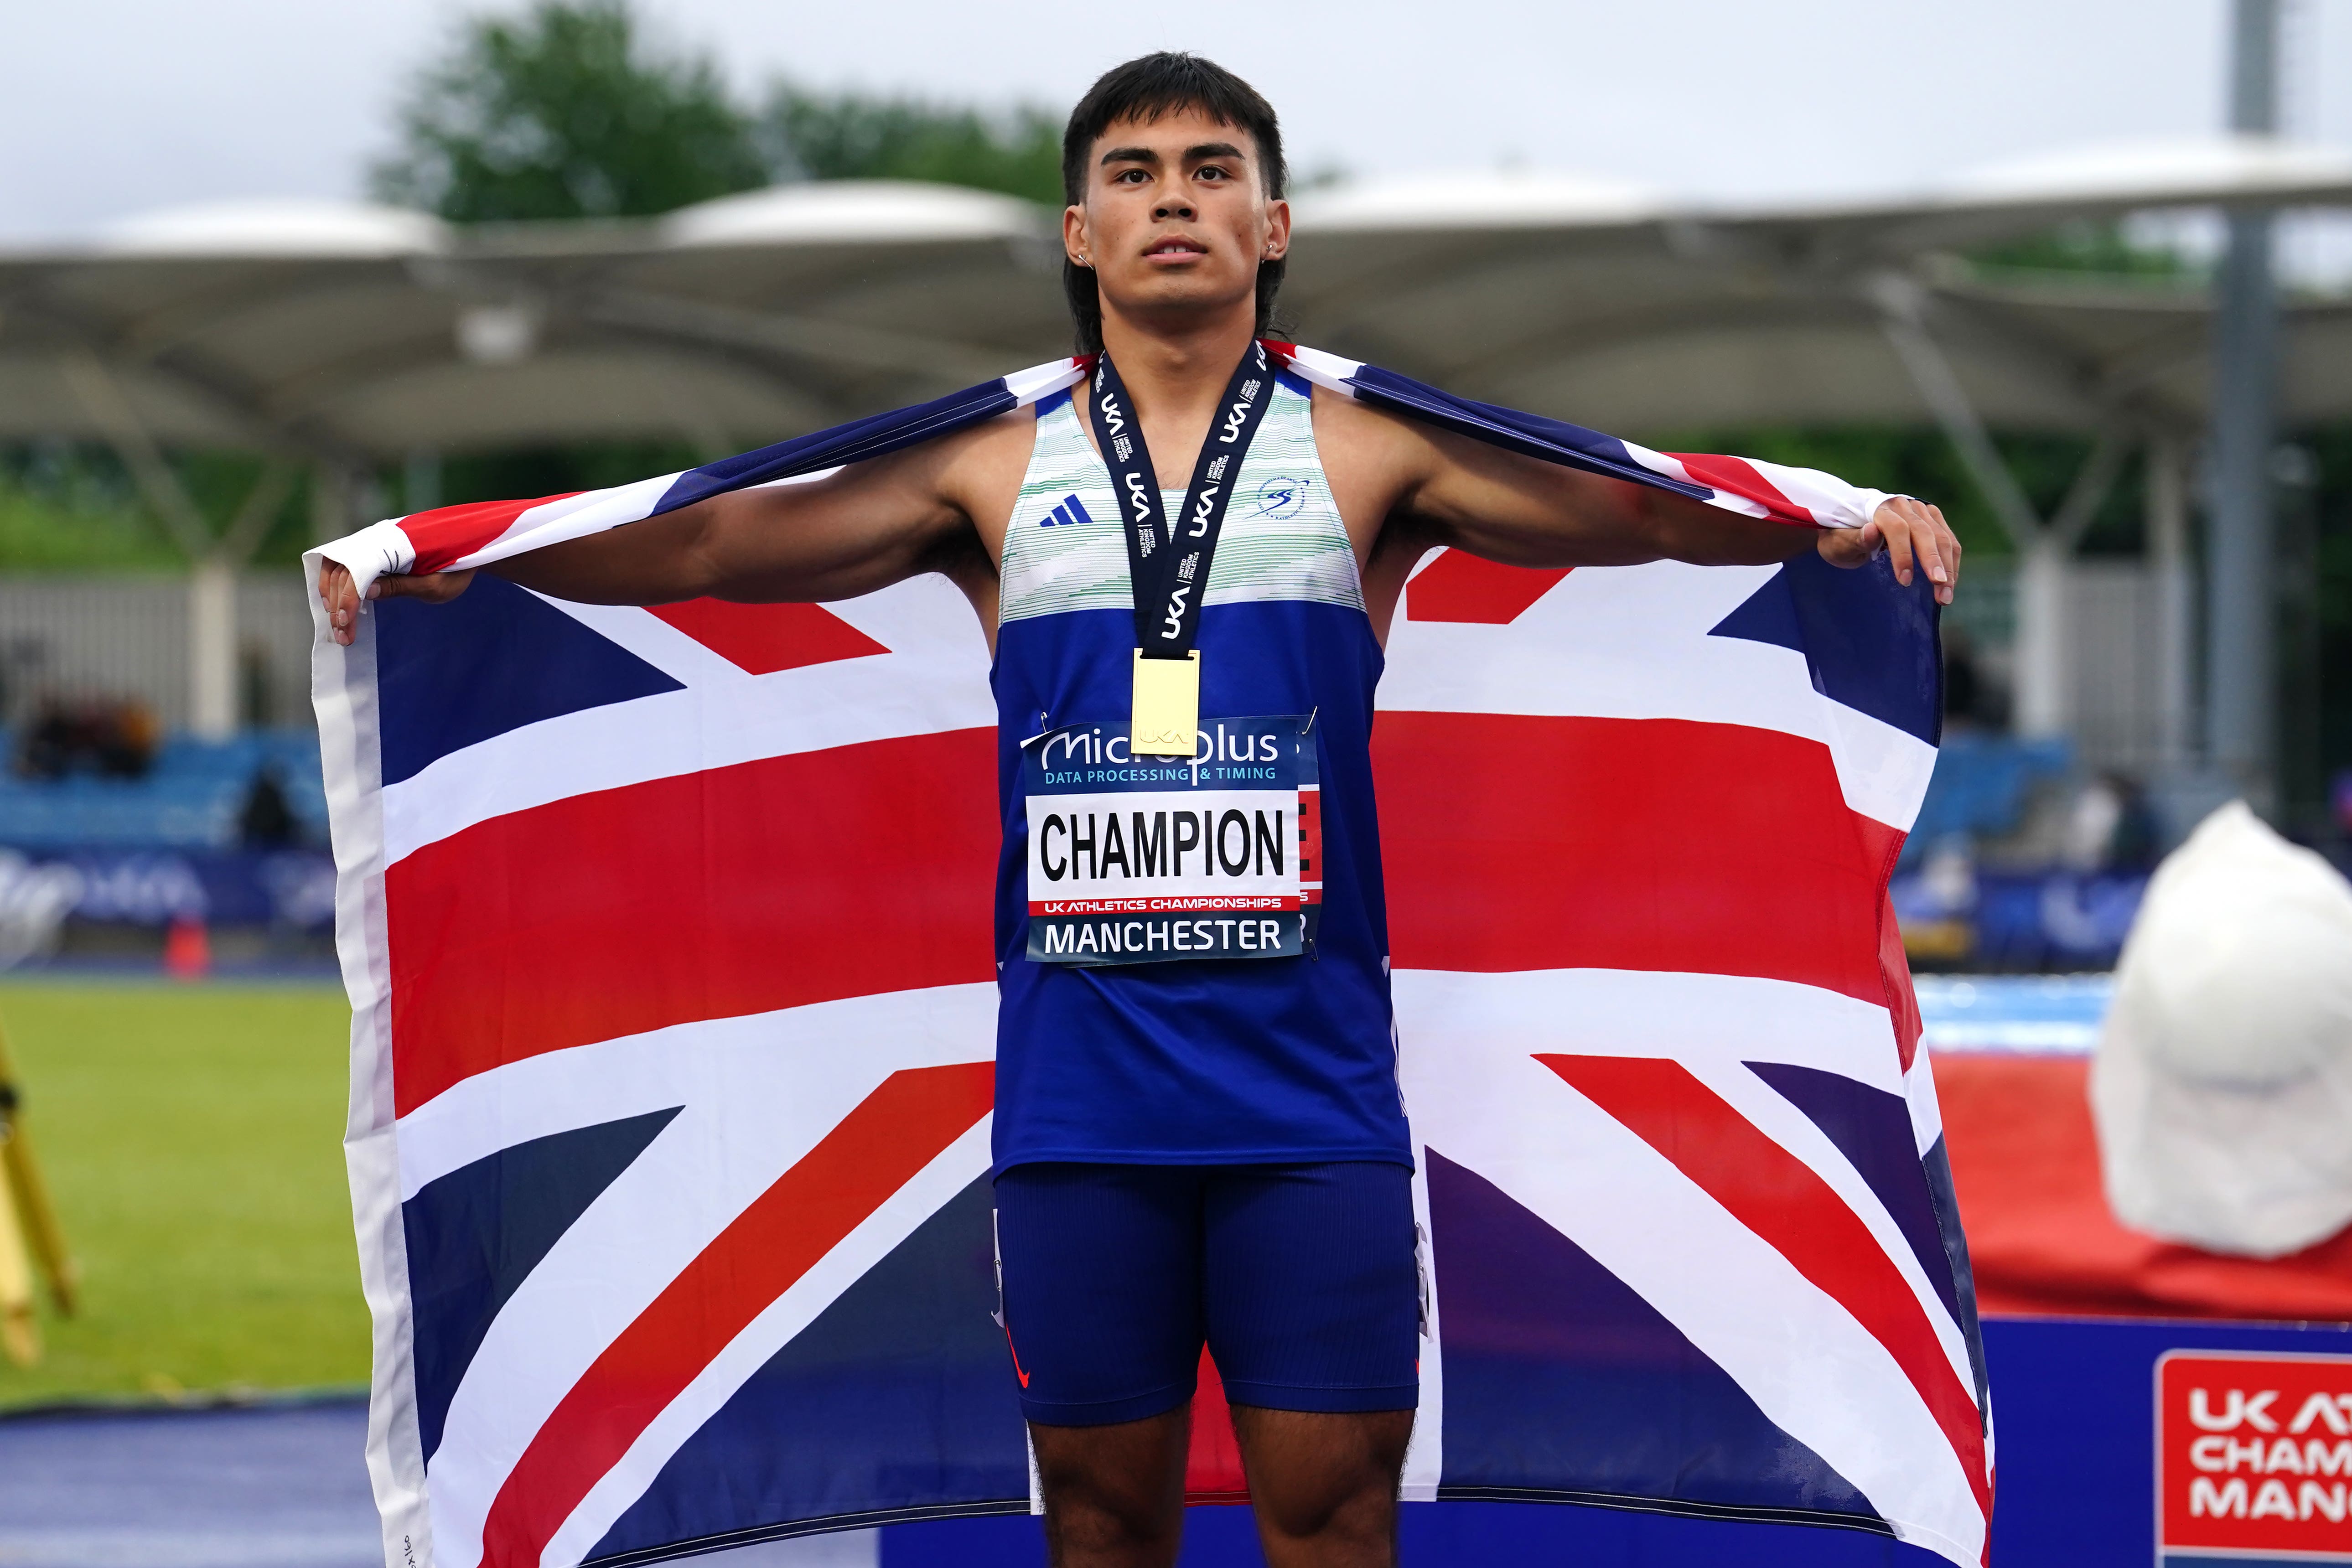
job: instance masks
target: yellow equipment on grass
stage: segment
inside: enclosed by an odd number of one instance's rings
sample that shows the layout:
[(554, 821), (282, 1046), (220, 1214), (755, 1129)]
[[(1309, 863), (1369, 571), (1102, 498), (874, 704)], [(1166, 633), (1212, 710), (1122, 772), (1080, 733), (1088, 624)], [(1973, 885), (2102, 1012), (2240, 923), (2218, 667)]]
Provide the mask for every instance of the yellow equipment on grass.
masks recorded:
[(34, 1303), (32, 1271), (36, 1263), (46, 1277), (55, 1306), (62, 1316), (73, 1313), (79, 1269), (68, 1253), (25, 1129), (21, 1089), (7, 1047), (5, 1028), (0, 1028), (0, 1350), (17, 1364), (30, 1364), (40, 1358), (41, 1343)]

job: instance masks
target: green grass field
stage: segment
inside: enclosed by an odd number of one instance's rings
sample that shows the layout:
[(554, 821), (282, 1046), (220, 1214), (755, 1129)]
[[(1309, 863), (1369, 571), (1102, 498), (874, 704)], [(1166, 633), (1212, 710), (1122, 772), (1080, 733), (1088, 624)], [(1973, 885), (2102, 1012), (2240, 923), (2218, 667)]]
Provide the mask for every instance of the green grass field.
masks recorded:
[(21, 1072), (26, 1126), (83, 1274), (81, 1311), (68, 1320), (44, 1309), (45, 1360), (26, 1369), (0, 1359), (0, 1407), (90, 1395), (157, 1395), (364, 1384), (369, 1367), (368, 1338), (341, 1151), (349, 1014), (340, 989), (330, 986), (22, 982), (0, 985), (0, 1013)]

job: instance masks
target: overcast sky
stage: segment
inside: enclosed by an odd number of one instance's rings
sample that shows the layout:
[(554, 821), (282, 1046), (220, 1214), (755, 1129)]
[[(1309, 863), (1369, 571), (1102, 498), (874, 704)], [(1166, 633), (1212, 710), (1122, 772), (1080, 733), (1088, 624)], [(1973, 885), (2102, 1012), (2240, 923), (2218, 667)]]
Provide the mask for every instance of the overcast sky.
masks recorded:
[[(1196, 48), (1241, 71), (1275, 100), (1302, 170), (1337, 164), (1361, 175), (1516, 163), (1615, 176), (1688, 195), (1730, 199), (1912, 189), (1975, 165), (2091, 142), (2210, 131), (2222, 118), (2226, 0), (1803, 0), (1772, 6), (1749, 0), (1255, 0), (1108, 5), (1050, 0), (797, 4), (790, 0), (643, 0), (641, 9), (670, 41), (711, 49), (746, 91), (784, 73), (812, 84), (916, 90), (961, 100), (1066, 107), (1102, 68), (1153, 47)], [(457, 16), (488, 6), (449, 0), (76, 0), (70, 5), (16, 0), (0, 34), (0, 239), (74, 234), (125, 214), (192, 201), (257, 195), (355, 196), (369, 158), (388, 146), (394, 107), (412, 72), (440, 47)], [(2352, 146), (2352, 0), (2291, 0), (2285, 106), (2292, 134)]]

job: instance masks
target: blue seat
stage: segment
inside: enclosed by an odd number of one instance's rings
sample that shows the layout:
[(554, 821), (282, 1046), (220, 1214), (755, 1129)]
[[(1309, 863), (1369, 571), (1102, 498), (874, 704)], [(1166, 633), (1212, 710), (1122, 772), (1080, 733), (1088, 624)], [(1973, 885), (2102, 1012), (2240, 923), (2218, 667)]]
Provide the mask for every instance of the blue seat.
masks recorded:
[[(219, 742), (174, 734), (160, 747), (149, 774), (134, 781), (75, 774), (61, 780), (31, 780), (0, 771), (0, 845), (32, 850), (74, 847), (226, 848), (237, 843), (240, 816), (254, 779), (265, 765), (274, 765), (293, 813), (314, 838), (325, 836), (326, 806), (316, 736), (309, 730), (247, 732)], [(0, 752), (13, 757), (15, 736), (0, 727)]]
[(1905, 861), (1913, 861), (1937, 843), (1959, 834), (1972, 838), (2000, 837), (2017, 828), (2032, 787), (2040, 779), (2061, 777), (2074, 765), (2071, 743), (2061, 738), (2028, 741), (2006, 737), (1964, 734), (1947, 736), (1905, 851)]

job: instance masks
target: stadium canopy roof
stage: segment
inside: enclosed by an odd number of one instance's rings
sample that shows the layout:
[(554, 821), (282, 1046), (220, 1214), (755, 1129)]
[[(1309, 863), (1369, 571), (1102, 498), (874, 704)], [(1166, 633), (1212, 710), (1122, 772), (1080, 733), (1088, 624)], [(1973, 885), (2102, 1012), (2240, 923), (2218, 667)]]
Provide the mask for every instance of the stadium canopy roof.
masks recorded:
[[(1054, 216), (1013, 198), (918, 184), (845, 183), (780, 187), (691, 207), (661, 220), (452, 228), (415, 213), (323, 202), (240, 203), (165, 212), (123, 222), (84, 243), (0, 252), (0, 439), (47, 436), (264, 450), (347, 465), (536, 442), (678, 437), (714, 455), (941, 392), (1066, 350)], [(1746, 209), (1701, 207), (1622, 184), (1540, 174), (1480, 174), (1361, 185), (1302, 195), (1286, 304), (1302, 339), (1486, 397), (1632, 434), (1696, 425), (1921, 419), (1936, 412), (1924, 387), (1955, 387), (1987, 424), (2066, 429), (2191, 425), (2202, 417), (2206, 301), (2193, 288), (1972, 269), (1954, 250), (2075, 220), (2158, 207), (2352, 205), (2352, 154), (2248, 138), (2100, 150), (1988, 171), (1917, 199)], [(2290, 420), (2352, 414), (2352, 300), (2290, 300), (2284, 411)]]
[(352, 461), (534, 442), (679, 436), (718, 453), (817, 426), (926, 389), (964, 384), (1035, 359), (1062, 330), (1042, 214), (1028, 203), (965, 190), (910, 184), (849, 183), (784, 187), (724, 199), (650, 222), (548, 224), (457, 230), (418, 214), (334, 203), (238, 203), (156, 214), (121, 224), (85, 245), (0, 255), (0, 435), (113, 436), (130, 419), (160, 443), (302, 450)]
[[(1723, 424), (1921, 421), (1933, 415), (1896, 337), (1926, 341), (1988, 424), (2084, 430), (2122, 420), (2184, 426), (2202, 421), (2208, 300), (2197, 285), (1971, 268), (1957, 251), (2066, 223), (2152, 209), (2248, 205), (2286, 207), (2352, 205), (2352, 153), (2239, 137), (2096, 149), (1986, 170), (1922, 199), (1747, 209), (1697, 207), (1622, 185), (1512, 174), (1360, 187), (1301, 198), (1287, 302), (1316, 345), (1403, 369), (1455, 391), (1631, 434)], [(2283, 412), (2290, 420), (2352, 415), (2352, 300), (2289, 300)]]

